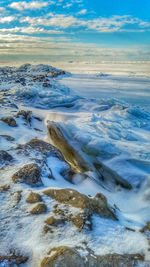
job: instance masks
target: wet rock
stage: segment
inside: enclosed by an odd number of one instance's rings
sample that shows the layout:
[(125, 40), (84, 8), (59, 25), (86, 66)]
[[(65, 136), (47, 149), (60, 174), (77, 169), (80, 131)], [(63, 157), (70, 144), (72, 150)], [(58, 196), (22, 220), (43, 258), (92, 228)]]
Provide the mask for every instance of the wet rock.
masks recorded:
[(5, 118), (1, 118), (0, 120), (12, 127), (17, 127), (17, 124), (14, 118), (12, 117), (3, 117)]
[(42, 197), (37, 193), (33, 192), (30, 192), (30, 193), (26, 199), (27, 204), (28, 203), (32, 203), (30, 204), (40, 202), (42, 201)]
[(16, 116), (17, 118), (21, 116), (22, 116), (22, 117), (26, 122), (30, 124), (31, 122), (32, 117), (31, 119), (31, 117), (32, 111), (27, 111), (21, 110), (19, 111), (18, 111)]
[(31, 210), (30, 211), (31, 214), (35, 214), (36, 215), (41, 214), (47, 211), (47, 208), (45, 204), (44, 203), (40, 203), (38, 204)]
[(24, 166), (12, 176), (12, 179), (14, 183), (19, 183), (17, 182), (24, 183), (34, 186), (37, 186), (42, 185), (41, 177), (41, 173), (40, 169), (38, 165), (34, 163), (30, 164), (28, 164)]
[(9, 161), (10, 163), (13, 159), (13, 157), (7, 152), (3, 150), (0, 150), (0, 164), (9, 164)]
[(88, 215), (97, 214), (105, 218), (117, 219), (115, 215), (108, 206), (107, 201), (107, 200), (102, 194), (101, 198), (99, 195), (99, 198), (90, 198), (85, 195), (78, 192), (74, 190), (70, 189), (48, 189), (43, 192), (43, 193), (54, 199), (59, 202), (65, 204), (70, 205), (74, 207), (79, 208), (84, 210), (85, 215)]
[(65, 222), (65, 220), (63, 219), (56, 218), (53, 216), (49, 217), (48, 220), (47, 218), (45, 222), (47, 225), (54, 226), (63, 225)]
[(16, 139), (14, 137), (7, 135), (0, 135), (0, 137), (6, 139), (8, 141), (14, 141)]
[(51, 249), (41, 263), (41, 267), (54, 267), (61, 266), (70, 267), (70, 266), (74, 267), (78, 266), (83, 267), (100, 267), (98, 266), (105, 267), (123, 267), (121, 266), (128, 267), (134, 267), (144, 261), (144, 257), (138, 254), (127, 254), (123, 255), (115, 254), (110, 254), (103, 256), (96, 256), (90, 249), (88, 255), (86, 255), (86, 257), (82, 256), (78, 251), (79, 247), (78, 249), (74, 248), (70, 248), (65, 246), (55, 248)]
[(50, 88), (53, 86), (49, 83), (48, 82), (44, 82), (43, 85), (44, 88), (48, 88), (46, 87)]
[(69, 143), (65, 135), (63, 130), (58, 123), (56, 123), (52, 122), (48, 124), (48, 131), (51, 138), (55, 146), (61, 151), (64, 156), (65, 160), (71, 165), (72, 169), (76, 172), (83, 173), (90, 170), (89, 166), (88, 165), (82, 157)]

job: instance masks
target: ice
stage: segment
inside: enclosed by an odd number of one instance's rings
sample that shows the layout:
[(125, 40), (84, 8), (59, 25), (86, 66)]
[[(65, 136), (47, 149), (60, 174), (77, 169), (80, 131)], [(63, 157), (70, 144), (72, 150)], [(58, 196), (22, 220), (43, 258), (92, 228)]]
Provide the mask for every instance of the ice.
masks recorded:
[[(18, 68), (0, 68), (0, 75), (1, 83), (0, 88), (2, 97), (7, 103), (1, 102), (0, 117), (13, 116), (17, 123), (18, 127), (10, 127), (0, 120), (0, 135), (9, 135), (15, 139), (12, 141), (0, 136), (0, 150), (6, 150), (13, 156), (15, 160), (1, 169), (0, 186), (7, 184), (11, 185), (9, 191), (0, 193), (1, 212), (0, 216), (1, 222), (1, 232), (0, 236), (1, 242), (1, 253), (5, 255), (15, 248), (19, 252), (33, 258), (33, 266), (38, 266), (44, 256), (51, 248), (63, 245), (74, 247), (78, 245), (80, 254), (86, 256), (85, 243), (98, 255), (104, 255), (110, 253), (144, 253), (148, 259), (148, 246), (147, 237), (138, 231), (150, 220), (150, 192), (149, 188), (150, 180), (150, 112), (149, 106), (150, 102), (150, 77), (126, 76), (100, 74), (93, 74), (67, 75), (58, 77), (52, 77), (52, 73), (60, 70), (44, 65), (33, 66), (28, 64)], [(43, 155), (31, 151), (28, 155), (18, 152), (17, 148), (19, 144), (24, 144), (35, 137), (52, 143), (47, 134), (47, 125), (50, 121), (57, 122), (70, 138), (70, 142), (89, 163), (94, 159), (102, 162), (132, 184), (133, 190), (123, 189), (119, 187), (109, 188), (99, 181), (97, 175), (92, 171), (87, 173), (87, 178), (83, 179), (82, 175), (78, 174), (74, 177), (73, 184), (63, 177), (62, 172), (66, 167), (67, 163), (53, 156), (48, 156), (46, 162), (42, 165)], [(60, 228), (58, 227), (54, 234), (43, 235), (44, 222), (53, 212), (53, 208), (56, 202), (42, 193), (45, 188), (70, 188), (92, 197), (101, 192), (106, 196), (110, 207), (116, 209), (117, 222), (93, 215), (93, 231), (84, 230), (80, 232), (69, 222)], [(33, 216), (28, 213), (35, 204), (28, 205), (25, 200), (28, 195), (32, 190), (29, 185), (21, 184), (13, 184), (11, 176), (25, 164), (34, 163), (36, 159), (41, 168), (43, 186), (33, 188), (36, 192), (40, 193), (48, 208), (47, 213)], [(22, 109), (32, 111), (31, 125), (25, 123), (22, 117), (16, 118), (17, 111)], [(31, 80), (34, 75), (45, 75), (52, 86), (44, 88), (42, 82)], [(26, 79), (26, 85), (14, 82), (19, 76)], [(17, 193), (22, 190), (22, 198), (17, 207)], [(77, 213), (75, 208), (70, 207), (70, 212)], [(50, 168), (53, 176), (49, 177), (49, 168)], [(3, 262), (0, 266), (7, 266), (7, 262)], [(25, 266), (32, 266), (30, 260)], [(130, 228), (134, 231), (128, 231), (126, 227)], [(42, 118), (37, 121), (36, 116)], [(8, 74), (7, 80), (4, 73)], [(18, 105), (17, 109), (13, 104)]]

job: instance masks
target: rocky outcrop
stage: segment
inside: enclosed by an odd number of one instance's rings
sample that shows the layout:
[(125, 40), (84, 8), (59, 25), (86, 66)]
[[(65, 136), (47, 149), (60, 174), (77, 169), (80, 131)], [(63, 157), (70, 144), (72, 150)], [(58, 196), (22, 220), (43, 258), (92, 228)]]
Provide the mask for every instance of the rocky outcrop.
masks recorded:
[(36, 139), (31, 139), (30, 141), (23, 145), (19, 145), (18, 148), (18, 149), (26, 151), (30, 150), (39, 152), (40, 153), (46, 155), (44, 156), (52, 155), (60, 159), (60, 160), (64, 160), (64, 158), (61, 152), (56, 148), (52, 145), (42, 140)]
[(47, 207), (44, 203), (40, 203), (38, 204), (31, 209), (30, 212), (31, 214), (35, 214), (36, 215), (41, 214), (45, 212), (46, 212), (47, 208)]
[(9, 126), (13, 127), (17, 127), (17, 125), (16, 120), (12, 117), (3, 117), (5, 118), (1, 118), (0, 120), (7, 124)]
[(105, 218), (117, 219), (115, 215), (109, 207), (108, 208), (107, 199), (101, 194), (100, 194), (94, 198), (90, 198), (85, 195), (78, 192), (74, 190), (70, 189), (48, 189), (43, 192), (43, 193), (54, 199), (60, 203), (61, 203), (75, 207), (81, 209), (79, 212), (80, 214), (82, 209), (84, 211), (84, 215), (88, 217), (92, 215), (93, 214), (97, 214)]
[(72, 169), (76, 172), (83, 173), (90, 170), (90, 169), (88, 165), (82, 157), (74, 147), (70, 145), (66, 137), (65, 136), (64, 132), (61, 128), (57, 123), (52, 122), (48, 124), (48, 132), (52, 141), (57, 148), (61, 151), (64, 156), (65, 160), (71, 165)]
[(43, 201), (42, 200), (42, 196), (41, 198), (40, 194), (33, 192), (29, 192), (31, 193), (27, 196), (26, 201), (27, 203), (31, 203), (31, 204), (35, 203)]
[(38, 165), (34, 163), (29, 164), (25, 165), (20, 169), (20, 170), (15, 173), (12, 177), (13, 182), (16, 183), (20, 182), (21, 183), (25, 183), (29, 185), (36, 186), (42, 185), (41, 177), (41, 173), (40, 169)]
[[(142, 256), (138, 254), (127, 254), (123, 255), (115, 254), (110, 254), (103, 256), (99, 256), (95, 255), (90, 249), (88, 255), (87, 254), (85, 258), (77, 251), (81, 249), (80, 248), (76, 249), (74, 248), (70, 248), (65, 246), (61, 246), (61, 247), (54, 248), (49, 251), (47, 256), (45, 257), (41, 263), (41, 267), (55, 267), (59, 266), (70, 267), (70, 266), (74, 267), (78, 266), (83, 267), (122, 267), (122, 266), (127, 267), (134, 267), (143, 262), (144, 260), (143, 256)], [(146, 266), (148, 267), (148, 265), (144, 265)]]
[(9, 161), (10, 163), (13, 159), (13, 157), (7, 152), (3, 150), (0, 150), (0, 164), (3, 164), (1, 165), (5, 164), (9, 164)]

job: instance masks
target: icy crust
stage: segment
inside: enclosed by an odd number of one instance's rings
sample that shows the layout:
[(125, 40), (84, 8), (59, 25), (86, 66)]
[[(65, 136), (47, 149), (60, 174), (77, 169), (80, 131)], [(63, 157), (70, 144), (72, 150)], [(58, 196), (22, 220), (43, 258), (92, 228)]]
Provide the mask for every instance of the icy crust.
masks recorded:
[(31, 105), (36, 107), (40, 107), (44, 109), (47, 108), (53, 108), (58, 106), (71, 107), (75, 104), (73, 103), (80, 98), (72, 94), (69, 89), (62, 85), (62, 86), (58, 85), (56, 80), (58, 76), (68, 74), (64, 71), (56, 69), (50, 66), (44, 65), (33, 65), (27, 64), (20, 67), (20, 68), (11, 67), (0, 68), (0, 80), (1, 84), (0, 89), (1, 93), (6, 96), (13, 96), (14, 100), (18, 100), (28, 105)]

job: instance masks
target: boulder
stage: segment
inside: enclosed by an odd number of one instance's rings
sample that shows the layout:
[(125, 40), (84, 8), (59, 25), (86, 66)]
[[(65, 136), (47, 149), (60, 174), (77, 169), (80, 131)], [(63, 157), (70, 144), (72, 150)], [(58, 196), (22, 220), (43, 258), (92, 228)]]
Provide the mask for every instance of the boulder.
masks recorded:
[(41, 198), (40, 194), (34, 192), (30, 192), (30, 193), (26, 199), (26, 202), (29, 203), (33, 204), (34, 203), (41, 202), (42, 200), (42, 196)]
[(47, 211), (47, 207), (44, 203), (40, 203), (38, 204), (34, 207), (32, 208), (34, 209), (30, 210), (31, 215), (32, 214), (36, 214), (35, 215), (41, 214)]
[(149, 231), (150, 233), (150, 222), (146, 222), (148, 223), (139, 231), (143, 233), (144, 232), (145, 232)]
[(8, 152), (7, 152), (3, 150), (0, 150), (0, 164), (7, 164), (14, 159), (13, 158)]
[[(64, 246), (59, 246), (61, 247), (54, 248), (50, 250), (47, 254), (47, 256), (43, 259), (41, 263), (41, 267), (55, 267), (59, 266), (68, 267), (74, 267), (78, 266), (83, 267), (129, 267), (135, 267), (137, 266), (144, 261), (144, 257), (138, 254), (127, 254), (123, 255), (115, 254), (110, 254), (103, 256), (98, 256), (93, 253), (93, 251), (89, 250), (87, 255), (86, 256), (86, 257), (82, 256), (78, 251), (80, 248), (77, 249)], [(144, 265), (146, 266), (148, 267), (148, 265)]]
[(61, 151), (65, 159), (71, 166), (74, 171), (78, 173), (83, 173), (89, 171), (90, 169), (88, 165), (83, 158), (73, 146), (71, 146), (66, 137), (64, 131), (58, 123), (52, 122), (48, 124), (48, 132), (52, 141), (57, 148)]
[(20, 182), (21, 183), (25, 183), (29, 185), (36, 186), (42, 185), (41, 177), (41, 173), (40, 169), (38, 165), (34, 163), (29, 164), (25, 165), (20, 169), (20, 170), (15, 173), (12, 177), (13, 182), (16, 183)]
[(17, 127), (17, 125), (16, 120), (12, 117), (3, 117), (5, 118), (1, 118), (0, 120), (7, 124), (8, 125), (12, 127)]
[[(107, 200), (101, 193), (99, 196), (100, 197), (91, 198), (87, 197), (87, 196), (76, 191), (72, 189), (48, 189), (42, 192), (45, 194), (54, 199), (60, 203), (61, 203), (75, 207), (83, 210), (85, 215), (88, 216), (93, 214), (97, 214), (105, 218), (117, 219), (115, 215), (112, 210), (108, 207)], [(81, 212), (80, 210), (79, 214)]]

